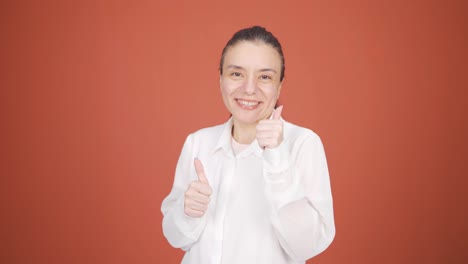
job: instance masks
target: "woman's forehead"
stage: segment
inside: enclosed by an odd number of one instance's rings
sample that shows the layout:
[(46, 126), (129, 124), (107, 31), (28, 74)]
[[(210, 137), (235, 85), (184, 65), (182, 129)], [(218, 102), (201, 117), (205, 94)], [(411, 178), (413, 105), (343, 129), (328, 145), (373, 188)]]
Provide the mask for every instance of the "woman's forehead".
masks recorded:
[(281, 58), (277, 50), (270, 45), (260, 41), (242, 41), (228, 48), (225, 57), (224, 66), (234, 65), (242, 67), (249, 66), (268, 67), (281, 68)]

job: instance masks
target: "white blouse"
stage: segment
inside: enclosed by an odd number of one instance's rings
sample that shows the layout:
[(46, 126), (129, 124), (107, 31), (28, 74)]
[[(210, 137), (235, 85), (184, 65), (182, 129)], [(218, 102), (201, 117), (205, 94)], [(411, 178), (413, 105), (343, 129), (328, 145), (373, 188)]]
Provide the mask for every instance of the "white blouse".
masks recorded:
[[(186, 251), (182, 264), (235, 264), (242, 263), (269, 264), (273, 263), (282, 264), (302, 263), (326, 249), (333, 240), (335, 233), (332, 198), (327, 164), (323, 146), (319, 137), (312, 131), (284, 121), (283, 142), (275, 149), (261, 149), (256, 140), (238, 154), (234, 154), (231, 143), (232, 118), (227, 123), (218, 126), (202, 129), (188, 136), (182, 150), (177, 166), (172, 190), (162, 203), (163, 223), (163, 233), (172, 246)], [(190, 182), (198, 179), (193, 163), (197, 156), (204, 166), (206, 176), (213, 191), (208, 210), (202, 218), (190, 218), (184, 212), (184, 194)]]

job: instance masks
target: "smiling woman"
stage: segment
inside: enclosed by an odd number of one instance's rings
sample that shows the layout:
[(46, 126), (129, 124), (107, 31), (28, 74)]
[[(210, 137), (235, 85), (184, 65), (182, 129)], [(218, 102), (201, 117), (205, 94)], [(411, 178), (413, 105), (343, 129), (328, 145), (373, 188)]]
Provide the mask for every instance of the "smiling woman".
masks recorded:
[(223, 50), (220, 65), (220, 86), (224, 104), (232, 116), (225, 124), (199, 130), (187, 137), (177, 165), (173, 188), (162, 204), (164, 234), (171, 245), (187, 251), (181, 263), (285, 263), (302, 263), (326, 249), (333, 240), (335, 233), (332, 198), (326, 158), (320, 138), (312, 131), (287, 122), (281, 118), (283, 106), (274, 109), (279, 97), (284, 76), (284, 57), (280, 43), (272, 34), (260, 26), (240, 30), (234, 35)]
[[(243, 41), (230, 48), (225, 56), (224, 63), (224, 68), (220, 77), (220, 85), (224, 103), (233, 116), (233, 137), (237, 142), (247, 144), (252, 142), (255, 138), (255, 133), (257, 123), (261, 120), (268, 119), (279, 97), (282, 83), (280, 76), (281, 66), (281, 61), (276, 50), (268, 44), (260, 42)], [(240, 133), (240, 130), (248, 131), (251, 133)]]

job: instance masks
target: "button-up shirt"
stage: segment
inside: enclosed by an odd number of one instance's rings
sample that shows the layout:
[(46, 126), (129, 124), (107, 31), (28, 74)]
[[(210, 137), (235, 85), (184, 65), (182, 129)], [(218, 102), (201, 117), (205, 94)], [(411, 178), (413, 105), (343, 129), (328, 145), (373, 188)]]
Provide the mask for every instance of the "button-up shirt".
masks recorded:
[[(261, 149), (256, 140), (236, 155), (233, 151), (231, 142), (232, 118), (226, 123), (218, 126), (202, 129), (188, 136), (185, 142), (177, 164), (173, 187), (169, 195), (164, 199), (162, 206), (164, 235), (172, 246), (186, 251), (182, 264), (263, 264), (292, 264), (302, 263), (326, 249), (333, 240), (335, 233), (332, 198), (328, 168), (322, 143), (319, 137), (312, 131), (284, 121), (283, 142), (274, 149)], [(208, 209), (203, 217), (193, 218), (184, 214), (184, 194), (191, 182), (198, 179), (193, 163), (195, 158), (199, 158), (204, 166), (206, 176), (213, 191)]]

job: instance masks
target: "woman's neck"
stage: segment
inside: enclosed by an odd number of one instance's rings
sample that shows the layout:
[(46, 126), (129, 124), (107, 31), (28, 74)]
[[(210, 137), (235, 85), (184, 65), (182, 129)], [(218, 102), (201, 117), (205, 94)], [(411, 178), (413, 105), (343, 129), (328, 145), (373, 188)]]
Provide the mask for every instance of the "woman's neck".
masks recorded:
[(243, 144), (249, 144), (251, 143), (255, 140), (256, 136), (256, 124), (245, 124), (238, 122), (234, 119), (233, 122), (232, 135), (233, 137), (238, 143)]

